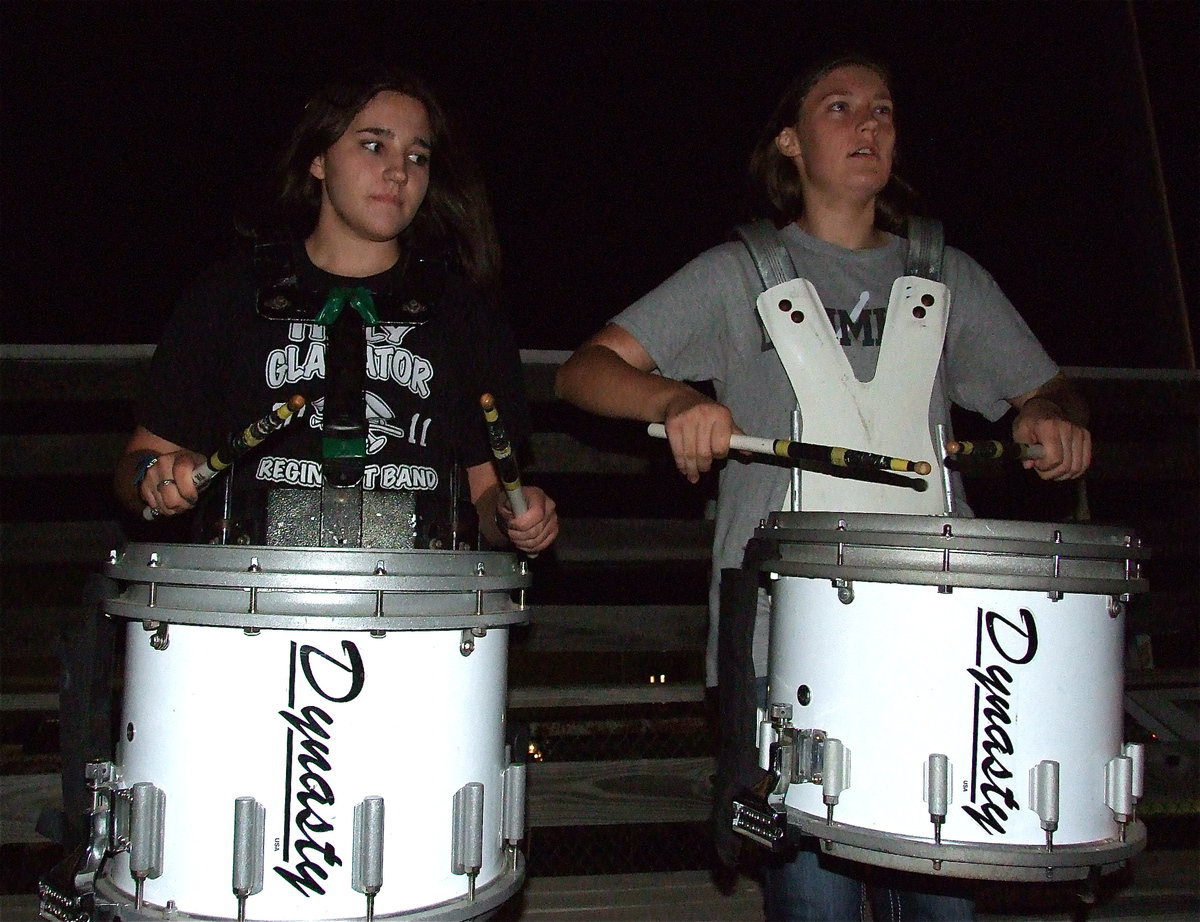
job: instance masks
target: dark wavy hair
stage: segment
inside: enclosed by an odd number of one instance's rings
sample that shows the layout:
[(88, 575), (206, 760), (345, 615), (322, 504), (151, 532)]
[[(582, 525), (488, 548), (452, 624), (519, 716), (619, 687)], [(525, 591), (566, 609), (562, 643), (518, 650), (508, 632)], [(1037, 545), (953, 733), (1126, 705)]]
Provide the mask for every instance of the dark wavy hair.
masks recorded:
[(413, 74), (375, 65), (352, 71), (328, 83), (310, 97), (279, 163), (276, 202), (279, 220), (293, 233), (307, 237), (316, 226), (321, 202), (321, 183), (309, 172), (313, 159), (327, 151), (345, 132), (355, 117), (380, 92), (394, 91), (416, 99), (426, 108), (431, 133), (430, 182), (424, 203), (400, 238), (405, 245), (426, 253), (448, 252), (466, 278), (484, 288), (496, 290), (500, 271), (500, 250), (489, 201), (477, 166), (458, 139), (459, 130), (428, 87)]
[[(891, 90), (893, 81), (888, 68), (877, 60), (861, 53), (842, 53), (825, 58), (803, 72), (790, 83), (762, 131), (751, 156), (750, 169), (752, 184), (760, 200), (757, 204), (758, 210), (767, 211), (778, 226), (794, 221), (804, 213), (804, 203), (801, 179), (795, 164), (778, 150), (775, 141), (781, 131), (798, 123), (804, 98), (820, 80), (837, 68), (844, 66), (858, 66), (873, 71)], [(888, 183), (876, 197), (876, 224), (883, 229), (903, 234), (908, 216), (917, 197), (914, 189), (893, 172)]]

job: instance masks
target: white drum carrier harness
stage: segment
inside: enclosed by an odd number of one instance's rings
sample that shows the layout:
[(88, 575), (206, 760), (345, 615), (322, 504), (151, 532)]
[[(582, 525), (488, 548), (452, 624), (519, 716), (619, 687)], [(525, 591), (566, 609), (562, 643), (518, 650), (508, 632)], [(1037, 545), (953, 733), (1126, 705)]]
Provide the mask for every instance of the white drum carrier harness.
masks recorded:
[(941, 515), (949, 512), (946, 491), (942, 489), (944, 451), (937, 448), (930, 430), (929, 414), (933, 385), (939, 369), (950, 304), (950, 290), (940, 281), (944, 240), (940, 222), (916, 217), (909, 221), (909, 253), (904, 276), (894, 282), (886, 316), (886, 330), (872, 381), (858, 381), (812, 283), (800, 277), (774, 227), (767, 220), (740, 226), (736, 231), (747, 247), (766, 288), (757, 300), (757, 309), (770, 342), (775, 347), (803, 413), (803, 440), (930, 462), (935, 468), (929, 477), (889, 472), (876, 479), (859, 479), (803, 469), (800, 480), (800, 508), (806, 511), (854, 511)]

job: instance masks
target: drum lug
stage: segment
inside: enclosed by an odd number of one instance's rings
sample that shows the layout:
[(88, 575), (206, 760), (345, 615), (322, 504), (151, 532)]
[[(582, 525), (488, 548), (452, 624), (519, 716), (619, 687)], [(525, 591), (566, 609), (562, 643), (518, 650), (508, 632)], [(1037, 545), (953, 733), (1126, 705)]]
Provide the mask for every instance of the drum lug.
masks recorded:
[(850, 752), (839, 739), (826, 739), (824, 747), (821, 769), (821, 778), (823, 801), (827, 808), (826, 824), (833, 826), (833, 813), (842, 792), (850, 786)]
[(1135, 818), (1137, 801), (1141, 798), (1144, 763), (1144, 748), (1142, 744), (1129, 743), (1124, 746), (1123, 755), (1115, 757), (1107, 763), (1105, 773), (1105, 803), (1113, 813), (1114, 819), (1119, 824), (1119, 840), (1125, 842), (1128, 824)]
[(451, 873), (459, 875), (465, 874), (468, 878), (468, 900), (474, 902), (477, 876), (482, 867), (484, 817), (483, 812), (485, 791), (483, 783), (471, 782), (466, 784), (455, 793), (453, 799)]
[(352, 870), (352, 889), (366, 896), (366, 921), (374, 921), (374, 900), (383, 884), (384, 814), (384, 799), (372, 794), (354, 807)]
[(1115, 821), (1123, 827), (1133, 818), (1135, 805), (1133, 794), (1133, 759), (1123, 755), (1112, 758), (1107, 764), (1105, 772), (1105, 803), (1113, 813)]
[(525, 836), (526, 828), (526, 790), (527, 768), (525, 762), (513, 762), (503, 771), (501, 819), (501, 836), (507, 844), (515, 848)]
[(1031, 806), (1039, 817), (1041, 826), (1046, 834), (1046, 852), (1053, 852), (1053, 836), (1059, 825), (1060, 789), (1060, 763), (1052, 760), (1043, 760), (1031, 768), (1029, 773)]
[(135, 882), (135, 907), (140, 910), (143, 905), (143, 888), (146, 879), (156, 879), (162, 874), (165, 833), (165, 793), (150, 782), (138, 782), (127, 791), (129, 799), (129, 859), (130, 873)]
[(262, 891), (264, 884), (265, 847), (265, 809), (254, 797), (245, 796), (235, 798), (232, 887), (238, 902), (238, 920), (244, 920), (247, 898)]
[(1114, 596), (1110, 596), (1107, 601), (1107, 612), (1110, 618), (1119, 618), (1125, 613), (1125, 602), (1128, 601), (1128, 596), (1121, 598)]
[[(948, 757), (940, 753), (930, 753), (924, 768), (925, 791), (924, 796), (931, 822), (934, 828), (934, 844), (940, 846), (942, 829), (952, 797), (952, 767)], [(941, 862), (935, 859), (934, 870), (941, 870)]]

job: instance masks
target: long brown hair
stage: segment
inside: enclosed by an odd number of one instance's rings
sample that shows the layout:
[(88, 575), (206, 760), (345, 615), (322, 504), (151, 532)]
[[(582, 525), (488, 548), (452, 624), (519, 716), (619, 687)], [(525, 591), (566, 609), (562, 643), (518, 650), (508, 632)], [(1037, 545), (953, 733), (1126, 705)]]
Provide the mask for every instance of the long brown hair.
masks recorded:
[[(889, 70), (881, 62), (860, 53), (844, 53), (825, 58), (796, 77), (785, 90), (759, 137), (750, 159), (750, 173), (755, 192), (764, 200), (757, 203), (758, 209), (767, 211), (778, 226), (794, 221), (804, 213), (803, 191), (799, 173), (794, 163), (780, 152), (775, 142), (781, 131), (797, 123), (805, 97), (820, 80), (837, 68), (844, 66), (858, 66), (870, 70), (879, 76), (890, 89), (893, 82)], [(916, 194), (915, 190), (893, 172), (886, 186), (876, 197), (876, 224), (886, 230), (902, 234)]]
[(430, 182), (424, 203), (400, 239), (407, 245), (425, 252), (448, 250), (466, 277), (482, 287), (493, 290), (498, 286), (500, 251), (490, 206), (477, 166), (457, 139), (458, 130), (432, 92), (417, 76), (378, 65), (349, 72), (327, 84), (311, 96), (279, 162), (277, 202), (281, 219), (295, 235), (307, 236), (315, 228), (321, 204), (321, 183), (308, 171), (314, 158), (324, 153), (343, 135), (359, 112), (380, 92), (393, 91), (412, 97), (425, 107), (431, 130)]

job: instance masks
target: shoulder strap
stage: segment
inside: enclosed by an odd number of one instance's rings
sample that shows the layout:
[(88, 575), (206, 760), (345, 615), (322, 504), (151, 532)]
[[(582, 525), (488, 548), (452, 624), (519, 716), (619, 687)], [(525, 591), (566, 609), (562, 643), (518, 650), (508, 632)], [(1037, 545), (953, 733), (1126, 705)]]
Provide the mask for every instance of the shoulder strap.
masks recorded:
[(906, 275), (923, 277), (938, 282), (942, 281), (943, 258), (945, 245), (943, 227), (940, 221), (928, 217), (910, 216), (907, 223), (907, 233), (909, 245), (906, 267)]
[[(798, 272), (773, 223), (765, 219), (760, 219), (737, 226), (735, 232), (747, 249), (762, 282), (764, 291), (797, 278)], [(774, 348), (769, 336), (756, 309), (754, 315), (761, 333), (760, 349), (765, 352)]]
[(735, 232), (747, 248), (763, 283), (765, 290), (796, 278), (797, 274), (794, 264), (779, 236), (778, 231), (769, 220), (761, 219), (737, 226)]

